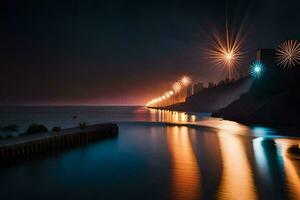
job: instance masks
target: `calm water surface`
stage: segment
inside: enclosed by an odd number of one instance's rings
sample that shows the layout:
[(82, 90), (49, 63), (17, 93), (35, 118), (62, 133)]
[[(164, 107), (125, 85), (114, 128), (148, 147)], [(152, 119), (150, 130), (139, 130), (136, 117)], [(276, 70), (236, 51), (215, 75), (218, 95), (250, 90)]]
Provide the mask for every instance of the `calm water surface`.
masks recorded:
[(71, 120), (74, 113), (83, 120), (91, 124), (106, 121), (118, 121), (120, 128), (120, 133), (118, 137), (73, 149), (14, 167), (0, 169), (0, 189), (1, 199), (149, 199), (300, 199), (300, 161), (289, 156), (285, 153), (291, 145), (299, 145), (300, 139), (282, 136), (288, 134), (263, 127), (247, 127), (234, 122), (208, 118), (208, 114), (189, 114), (173, 112), (149, 110), (139, 107), (90, 107), (30, 108), (19, 109), (15, 108), (5, 109), (0, 115), (3, 125), (15, 123), (25, 127), (32, 122), (38, 122), (46, 124), (50, 127), (58, 124), (63, 127), (73, 126), (75, 122)]

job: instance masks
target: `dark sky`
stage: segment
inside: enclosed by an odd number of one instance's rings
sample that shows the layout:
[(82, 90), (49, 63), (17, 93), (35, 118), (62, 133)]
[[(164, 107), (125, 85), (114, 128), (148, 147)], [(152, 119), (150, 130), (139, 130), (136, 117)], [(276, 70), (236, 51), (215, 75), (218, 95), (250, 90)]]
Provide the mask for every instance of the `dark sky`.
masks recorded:
[[(291, 38), (299, 39), (300, 31), (300, 2), (296, 0), (248, 0), (224, 1), (220, 0), (196, 1), (181, 0), (173, 1), (140, 0), (136, 1), (126, 0), (109, 0), (103, 1), (77, 0), (8, 0), (1, 2), (0, 63), (0, 104), (142, 104), (170, 88), (174, 80), (183, 75), (189, 75), (196, 81), (216, 81), (225, 77), (224, 72), (217, 71), (205, 57), (203, 50), (208, 44), (208, 36), (213, 26), (222, 31), (226, 20), (233, 26), (238, 27), (243, 24), (243, 30), (248, 33), (247, 40), (243, 47), (249, 52), (245, 56), (245, 60), (251, 60), (257, 48), (274, 48), (282, 41)], [(247, 64), (238, 67), (243, 73), (247, 73)]]

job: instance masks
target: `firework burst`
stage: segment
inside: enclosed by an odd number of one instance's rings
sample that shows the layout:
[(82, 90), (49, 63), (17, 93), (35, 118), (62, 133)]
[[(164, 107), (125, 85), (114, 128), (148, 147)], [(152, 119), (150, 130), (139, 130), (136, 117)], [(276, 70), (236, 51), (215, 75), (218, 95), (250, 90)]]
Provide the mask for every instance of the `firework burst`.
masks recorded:
[(242, 59), (245, 52), (242, 52), (242, 44), (245, 38), (241, 36), (241, 31), (237, 31), (236, 33), (230, 33), (227, 25), (226, 24), (225, 37), (222, 37), (221, 34), (217, 31), (213, 31), (212, 33), (211, 44), (211, 48), (207, 50), (208, 54), (208, 56), (212, 61), (214, 63), (218, 66), (220, 66), (225, 67), (228, 72), (230, 77), (232, 74), (234, 69)]
[(250, 72), (251, 76), (255, 78), (259, 78), (263, 73), (265, 68), (263, 63), (261, 61), (257, 60), (253, 62), (250, 66)]
[(277, 64), (284, 68), (289, 68), (295, 66), (296, 64), (300, 64), (300, 43), (296, 40), (288, 40), (279, 45), (279, 46), (276, 50), (276, 55), (275, 53)]

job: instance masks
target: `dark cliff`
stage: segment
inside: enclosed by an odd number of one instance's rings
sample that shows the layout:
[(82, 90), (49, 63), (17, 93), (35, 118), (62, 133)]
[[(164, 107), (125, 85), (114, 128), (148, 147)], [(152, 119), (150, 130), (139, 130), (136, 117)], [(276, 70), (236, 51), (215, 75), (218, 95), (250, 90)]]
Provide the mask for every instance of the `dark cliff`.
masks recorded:
[(248, 93), (241, 96), (241, 98), (235, 101), (226, 107), (212, 114), (212, 116), (251, 124), (265, 124), (275, 126), (300, 126), (300, 98), (299, 91), (300, 71), (300, 66), (296, 66), (284, 69), (273, 63), (271, 66), (266, 66), (264, 72), (260, 78), (255, 79)]

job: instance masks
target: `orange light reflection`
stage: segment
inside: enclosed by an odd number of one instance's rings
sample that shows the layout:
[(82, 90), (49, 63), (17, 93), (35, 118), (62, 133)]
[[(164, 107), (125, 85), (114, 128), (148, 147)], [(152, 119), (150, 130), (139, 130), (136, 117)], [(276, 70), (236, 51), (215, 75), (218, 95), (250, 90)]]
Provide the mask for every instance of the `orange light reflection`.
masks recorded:
[(150, 121), (167, 122), (178, 123), (183, 122), (181, 123), (190, 122), (196, 122), (196, 116), (187, 113), (174, 111), (164, 110), (156, 109), (158, 110), (153, 109), (149, 109), (150, 111)]
[(290, 195), (292, 199), (299, 199), (300, 195), (300, 165), (299, 161), (292, 158), (287, 157), (287, 149), (293, 145), (298, 145), (300, 144), (300, 140), (284, 139), (276, 139), (275, 142), (280, 148), (280, 152), (282, 156), (284, 169), (286, 174), (287, 184), (288, 182), (288, 188), (290, 192)]
[(200, 176), (200, 172), (196, 157), (194, 153), (190, 139), (189, 133), (187, 127), (180, 127), (174, 126), (176, 127), (167, 127), (167, 134), (168, 144), (172, 159), (172, 182), (173, 188), (172, 192), (173, 192), (174, 199), (184, 199), (186, 200), (199, 198), (201, 190)]
[(257, 195), (254, 181), (252, 172), (249, 161), (247, 158), (246, 150), (244, 145), (241, 139), (241, 136), (236, 135), (226, 132), (225, 135), (223, 133), (219, 135), (220, 146), (223, 163), (223, 173), (218, 193), (218, 199), (257, 199)]

